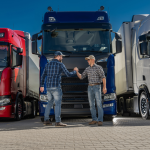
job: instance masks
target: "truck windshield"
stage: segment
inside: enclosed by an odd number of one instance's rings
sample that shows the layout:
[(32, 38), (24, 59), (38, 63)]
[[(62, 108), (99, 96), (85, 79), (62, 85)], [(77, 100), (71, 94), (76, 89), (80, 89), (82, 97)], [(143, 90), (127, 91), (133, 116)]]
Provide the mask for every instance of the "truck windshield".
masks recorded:
[(111, 36), (110, 31), (99, 30), (93, 29), (81, 29), (76, 31), (76, 30), (71, 29), (65, 30), (67, 29), (61, 30), (56, 30), (52, 32), (48, 32), (44, 31), (43, 34), (43, 54), (54, 53), (55, 50), (64, 51), (74, 53), (95, 52), (106, 53), (110, 53), (112, 52), (111, 45)]
[(5, 45), (0, 45), (0, 67), (8, 67), (9, 65), (9, 47)]

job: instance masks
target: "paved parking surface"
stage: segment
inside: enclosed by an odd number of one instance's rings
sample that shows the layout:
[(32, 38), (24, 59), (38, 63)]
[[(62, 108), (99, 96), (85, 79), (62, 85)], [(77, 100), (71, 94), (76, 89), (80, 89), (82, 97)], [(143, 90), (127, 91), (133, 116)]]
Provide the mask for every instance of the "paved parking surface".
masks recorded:
[(139, 117), (117, 117), (112, 120), (114, 121), (104, 121), (103, 126), (96, 126), (98, 125), (88, 126), (88, 122), (92, 120), (89, 118), (62, 118), (62, 122), (66, 123), (69, 125), (66, 127), (44, 126), (40, 120), (40, 117), (37, 117), (33, 119), (25, 119), (18, 122), (12, 121), (0, 121), (0, 150), (42, 150), (59, 150), (61, 149), (72, 150), (127, 150), (131, 149), (135, 150), (139, 149), (144, 150), (150, 150), (150, 139), (149, 141), (150, 133), (150, 120), (143, 120)]

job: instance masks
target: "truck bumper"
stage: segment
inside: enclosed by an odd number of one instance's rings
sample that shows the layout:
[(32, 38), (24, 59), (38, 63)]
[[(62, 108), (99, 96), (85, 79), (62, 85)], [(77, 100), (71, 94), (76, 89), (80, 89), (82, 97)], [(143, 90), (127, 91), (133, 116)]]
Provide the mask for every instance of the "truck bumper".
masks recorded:
[[(64, 115), (91, 115), (90, 108), (62, 108), (61, 110), (61, 114)], [(117, 114), (116, 109), (117, 108), (116, 105), (116, 100), (112, 100), (108, 101), (104, 101), (103, 105), (104, 115), (115, 115)], [(39, 114), (40, 116), (44, 116), (45, 110), (47, 103), (48, 102), (45, 102), (39, 101)], [(54, 111), (53, 107), (50, 111), (50, 114), (48, 115), (54, 115)]]
[(103, 104), (104, 115), (117, 115), (117, 108), (116, 104), (117, 106), (116, 100), (111, 100), (109, 101), (104, 101)]
[[(39, 116), (44, 116), (45, 111), (47, 104), (47, 102), (41, 101), (39, 101)], [(48, 115), (54, 115), (54, 111), (53, 107), (50, 111), (50, 114)]]
[(8, 105), (4, 106), (0, 106), (0, 118), (13, 118), (12, 111), (12, 105)]

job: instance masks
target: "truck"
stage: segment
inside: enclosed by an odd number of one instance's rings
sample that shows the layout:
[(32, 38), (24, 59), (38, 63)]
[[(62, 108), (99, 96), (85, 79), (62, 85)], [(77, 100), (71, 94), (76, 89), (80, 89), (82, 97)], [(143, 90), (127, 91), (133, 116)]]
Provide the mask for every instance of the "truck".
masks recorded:
[(31, 117), (35, 117), (37, 112), (38, 105), (39, 89), (39, 58), (36, 56), (32, 54), (31, 47), (31, 37), (29, 33), (17, 30), (12, 30), (8, 28), (0, 28), (0, 118), (13, 118), (17, 120), (20, 120), (29, 114)]
[[(131, 22), (123, 22), (118, 32), (121, 34), (122, 38), (122, 52), (115, 56), (115, 76), (116, 92), (118, 101), (118, 112), (124, 115), (138, 114), (142, 116), (143, 119), (147, 119), (150, 114), (149, 108), (150, 96), (150, 78), (149, 80), (150, 72), (150, 25), (149, 27), (150, 19), (150, 15), (148, 14), (141, 14), (139, 15), (133, 15)], [(115, 50), (115, 38), (112, 43), (113, 43), (113, 47)]]
[[(106, 76), (107, 84), (107, 94), (102, 96), (103, 102), (104, 114), (112, 116), (116, 114), (116, 94), (114, 64), (114, 55), (112, 52), (112, 42), (111, 37), (112, 27), (109, 21), (109, 17), (107, 12), (102, 10), (105, 8), (102, 5), (98, 11), (79, 11), (59, 12), (53, 11), (51, 7), (48, 7), (48, 12), (45, 13), (43, 23), (40, 32), (33, 35), (32, 38), (32, 53), (39, 56), (40, 60), (40, 80), (42, 75), (45, 65), (53, 59), (55, 51), (60, 51), (66, 56), (62, 59), (64, 64), (69, 71), (73, 71), (73, 67), (78, 67), (81, 74), (87, 66), (88, 68), (88, 64), (85, 60), (85, 56), (94, 55), (96, 59), (96, 64), (101, 65), (103, 68)], [(71, 77), (67, 77), (62, 73), (61, 86), (63, 94), (61, 108), (61, 115), (83, 115), (90, 116), (90, 106), (89, 106), (87, 90), (88, 86), (88, 79), (80, 80), (77, 76)], [(47, 98), (46, 83), (44, 86), (44, 92), (40, 92), (39, 97), (39, 115), (42, 116), (44, 115), (46, 104), (47, 106)], [(122, 43), (120, 35), (121, 34), (115, 33), (116, 43), (116, 54), (121, 52), (121, 43)], [(41, 39), (41, 54), (38, 53), (37, 48), (37, 41)], [(54, 115), (55, 104), (50, 111), (50, 116), (53, 117)]]

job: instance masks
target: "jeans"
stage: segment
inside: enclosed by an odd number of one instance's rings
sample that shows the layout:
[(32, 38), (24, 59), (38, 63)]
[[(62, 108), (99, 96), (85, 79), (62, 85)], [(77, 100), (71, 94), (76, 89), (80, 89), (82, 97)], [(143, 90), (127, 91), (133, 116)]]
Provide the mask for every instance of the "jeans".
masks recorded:
[[(96, 85), (92, 86), (88, 86), (88, 96), (90, 107), (91, 114), (92, 116), (92, 120), (95, 121), (99, 121), (103, 122), (103, 108), (102, 104), (101, 91), (101, 85)], [(97, 119), (96, 115), (95, 100), (96, 99), (97, 106), (98, 112), (98, 117)]]
[(49, 116), (50, 110), (52, 108), (54, 101), (55, 103), (55, 118), (56, 122), (61, 122), (61, 118), (60, 117), (61, 113), (61, 109), (62, 93), (62, 89), (58, 87), (54, 88), (47, 88), (48, 102), (47, 106), (46, 107), (44, 117), (44, 121), (49, 120)]

